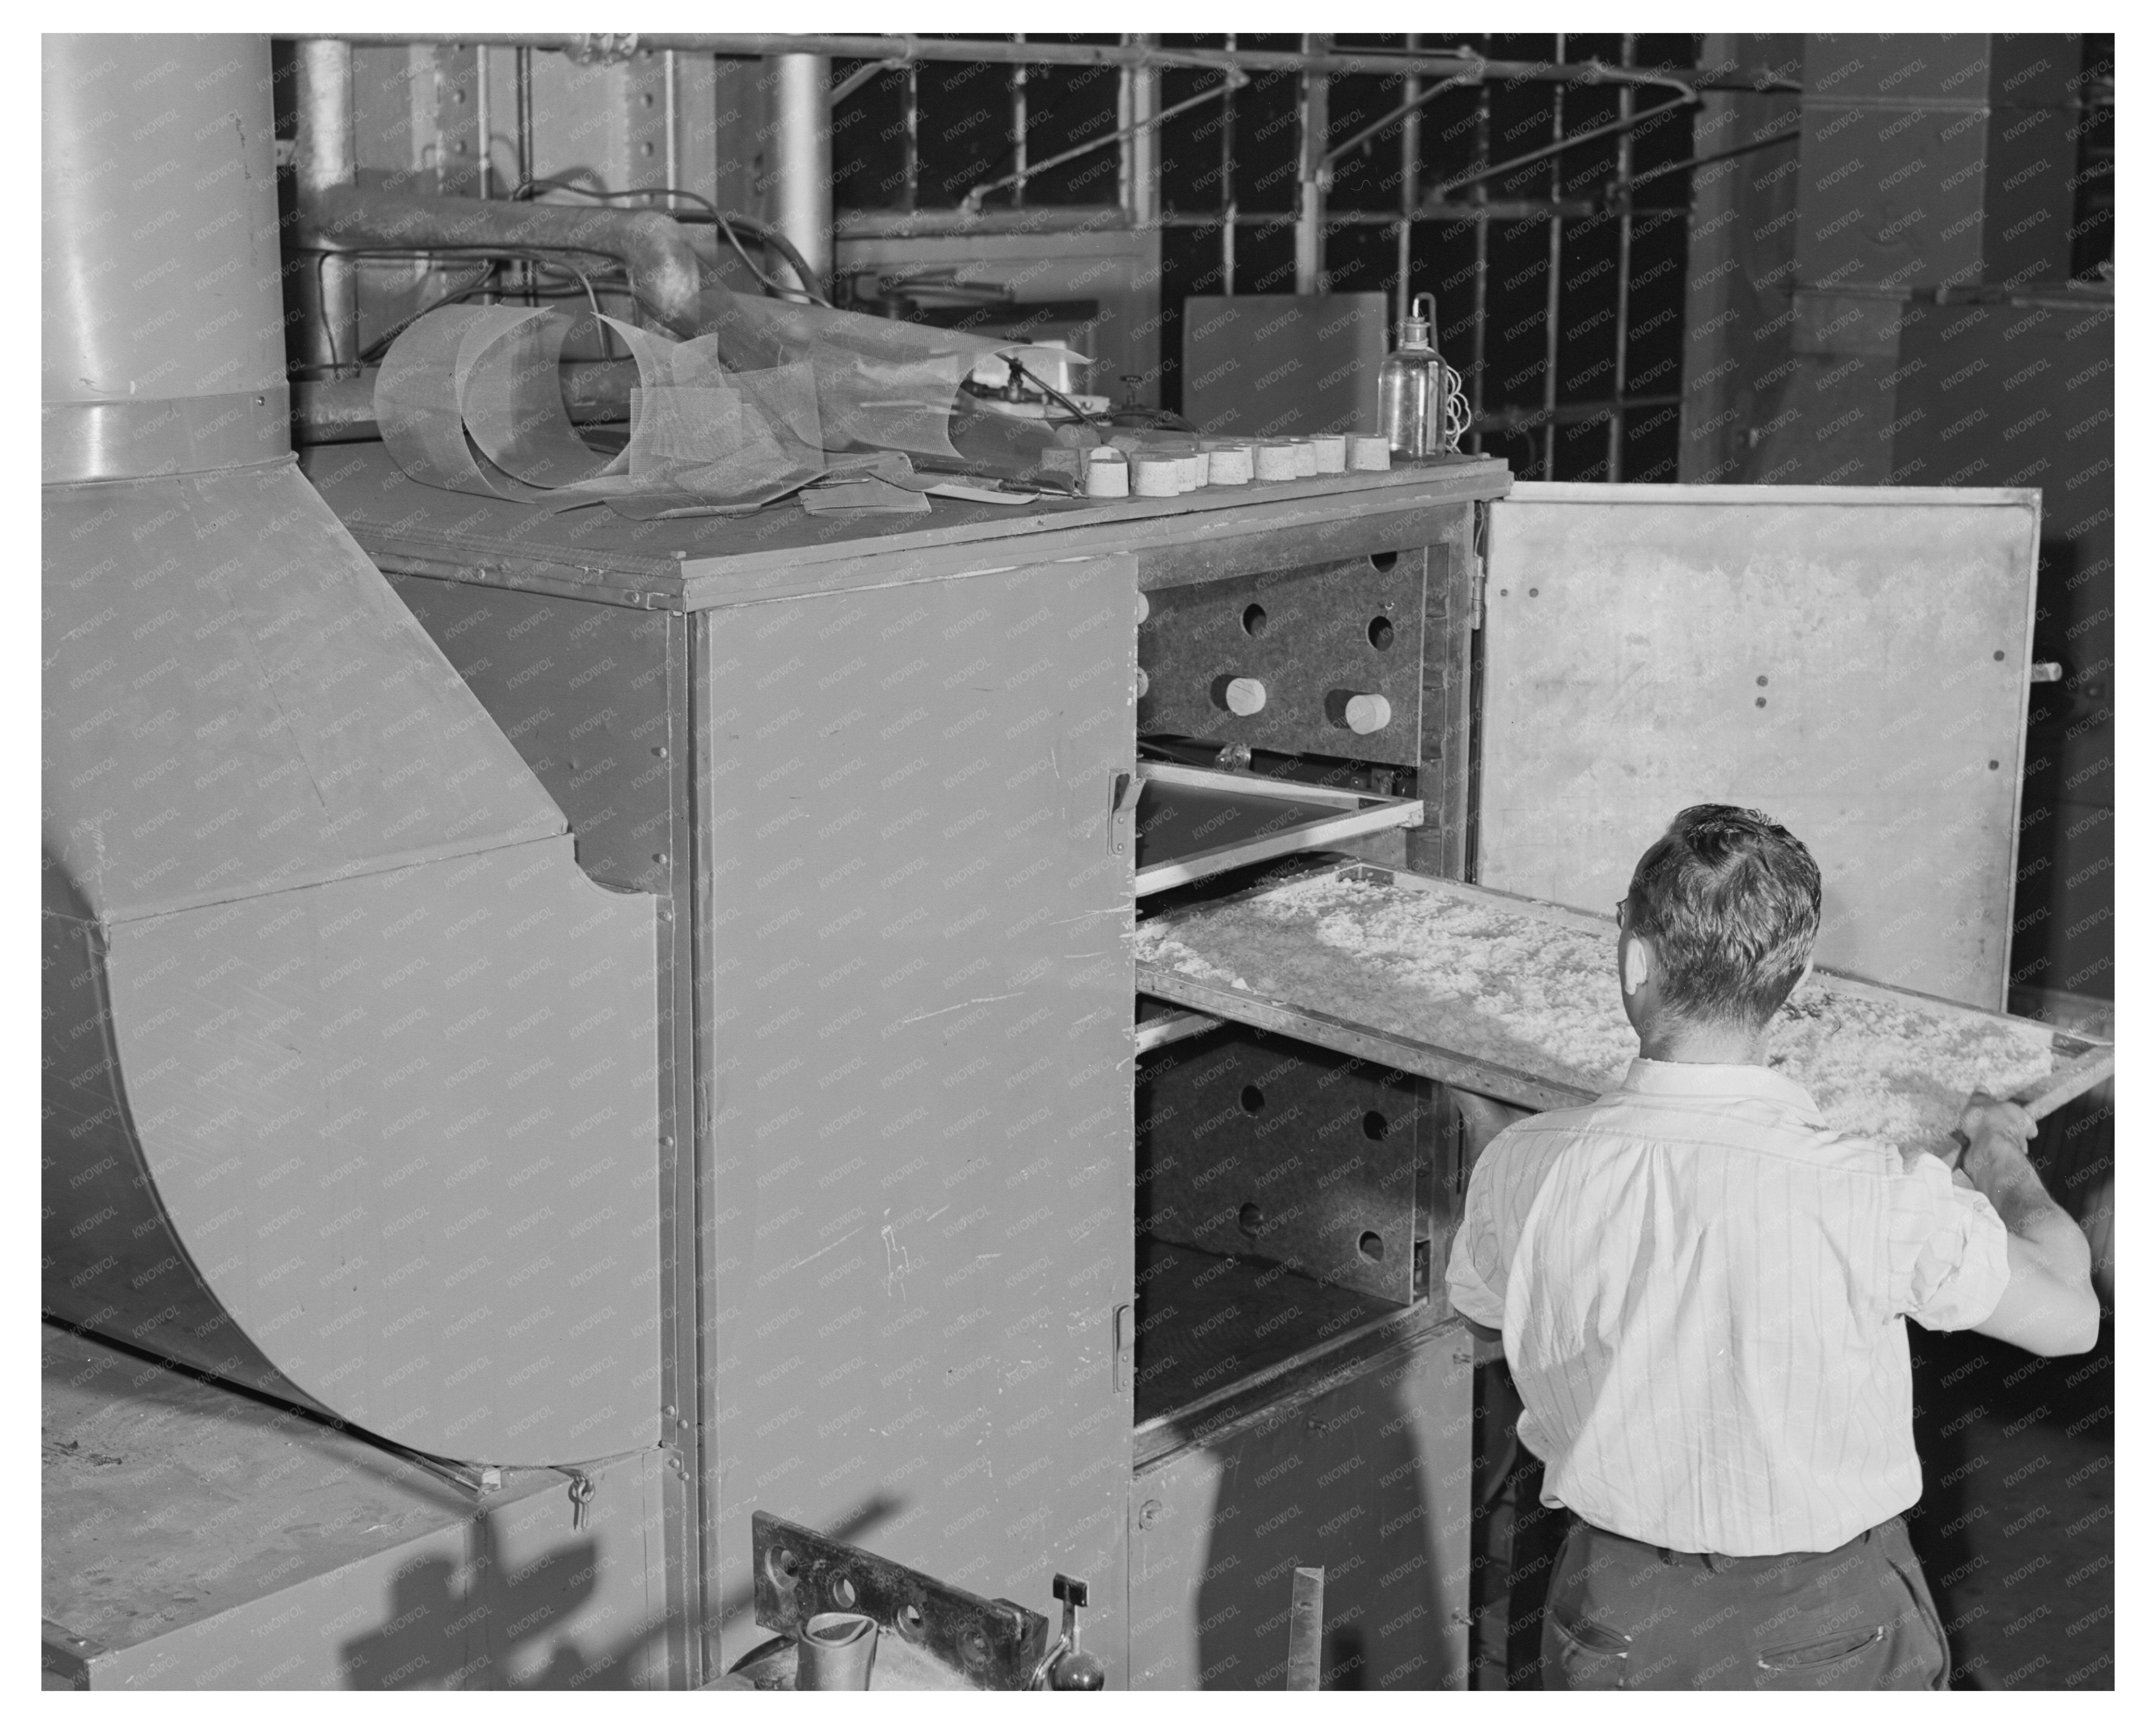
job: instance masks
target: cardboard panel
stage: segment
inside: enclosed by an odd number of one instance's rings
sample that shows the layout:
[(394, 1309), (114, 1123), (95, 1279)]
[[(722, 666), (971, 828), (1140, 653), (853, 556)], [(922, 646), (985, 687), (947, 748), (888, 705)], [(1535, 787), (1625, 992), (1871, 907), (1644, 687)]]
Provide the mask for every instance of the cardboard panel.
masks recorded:
[(1481, 884), (1604, 914), (1624, 893), (1636, 858), (1683, 806), (1723, 801), (1764, 809), (1810, 845), (1825, 879), (1819, 963), (1848, 973), (1994, 1009), (2004, 1006), (2038, 520), (2035, 492), (1523, 485), (1490, 508), (1477, 878)]
[(1381, 291), (1320, 295), (1191, 295), (1183, 305), (1183, 413), (1208, 432), (1245, 436), (1378, 431), (1378, 376), (1387, 350), (1388, 295)]

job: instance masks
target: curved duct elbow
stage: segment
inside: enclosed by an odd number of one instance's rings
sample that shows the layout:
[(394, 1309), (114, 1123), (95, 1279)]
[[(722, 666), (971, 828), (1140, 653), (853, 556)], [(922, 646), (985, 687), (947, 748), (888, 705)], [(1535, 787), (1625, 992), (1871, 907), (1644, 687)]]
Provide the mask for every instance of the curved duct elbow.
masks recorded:
[(664, 213), (506, 201), (403, 195), (336, 185), (321, 189), (303, 213), (306, 239), (332, 248), (378, 246), (422, 248), (501, 247), (583, 251), (615, 258), (624, 268), (637, 304), (647, 317), (679, 337), (692, 337), (699, 330), (700, 269), (696, 255), (678, 223)]

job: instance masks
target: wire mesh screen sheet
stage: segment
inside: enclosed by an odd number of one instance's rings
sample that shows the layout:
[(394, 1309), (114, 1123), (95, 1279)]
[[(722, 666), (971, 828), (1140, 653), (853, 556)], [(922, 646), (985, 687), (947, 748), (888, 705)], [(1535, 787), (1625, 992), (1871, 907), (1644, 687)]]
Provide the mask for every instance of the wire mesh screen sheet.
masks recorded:
[(2039, 494), (2023, 490), (1525, 485), (1490, 508), (1476, 876), (1482, 885), (1601, 913), (1624, 894), (1636, 859), (1681, 808), (1707, 801), (1757, 807), (1784, 823), (1818, 858), (1825, 890), (1817, 962), (1848, 973), (1996, 1010), (2005, 1003), (2030, 648)]
[[(1214, 1015), (1257, 1024), (1534, 1108), (1563, 1106), (1615, 1088), (1640, 1047), (1619, 995), (1614, 921), (1450, 882), (1363, 865), (1170, 911), (1142, 923), (1135, 939), (1140, 989)], [(1834, 1127), (1909, 1149), (1943, 1144), (1972, 1088), (2036, 1101), (2089, 1044), (2056, 1035), (2050, 1026), (1815, 971), (1779, 1012), (1769, 1029), (1767, 1065), (1805, 1086)]]
[[(952, 425), (967, 422), (959, 384), (984, 352), (1040, 351), (1037, 347), (808, 306), (780, 305), (711, 290), (706, 294), (706, 332), (683, 342), (609, 316), (598, 321), (629, 347), (638, 372), (625, 448), (595, 448), (571, 422), (559, 384), (562, 350), (581, 320), (546, 307), (457, 305), (433, 309), (403, 331), (386, 356), (375, 386), (376, 415), (387, 447), (408, 474), (426, 484), (567, 509), (603, 501), (638, 516), (759, 506), (829, 476), (869, 475), (915, 489), (914, 459), (947, 470), (981, 464), (981, 449), (953, 446)], [(1036, 427), (1024, 447), (996, 448), (990, 464), (1022, 472), (1036, 467), (1055, 437)]]

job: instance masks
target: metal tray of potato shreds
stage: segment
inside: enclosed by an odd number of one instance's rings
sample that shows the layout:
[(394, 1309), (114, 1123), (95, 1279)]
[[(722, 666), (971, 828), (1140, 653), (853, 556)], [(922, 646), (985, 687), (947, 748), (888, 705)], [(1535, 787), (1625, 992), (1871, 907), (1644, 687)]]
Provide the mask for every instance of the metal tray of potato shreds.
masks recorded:
[[(1615, 982), (1614, 920), (1466, 884), (1353, 863), (1151, 917), (1136, 932), (1139, 990), (1188, 1009), (1264, 1028), (1535, 1110), (1573, 1106), (1615, 1089), (1638, 1050)], [(1834, 1127), (1910, 1149), (1947, 1140), (1972, 1089), (2015, 1098), (2040, 1116), (2104, 1080), (2115, 1068), (2112, 1045), (2046, 1024), (1828, 972), (1815, 972), (1781, 1009), (1770, 1033), (1768, 1065), (1804, 1086)]]

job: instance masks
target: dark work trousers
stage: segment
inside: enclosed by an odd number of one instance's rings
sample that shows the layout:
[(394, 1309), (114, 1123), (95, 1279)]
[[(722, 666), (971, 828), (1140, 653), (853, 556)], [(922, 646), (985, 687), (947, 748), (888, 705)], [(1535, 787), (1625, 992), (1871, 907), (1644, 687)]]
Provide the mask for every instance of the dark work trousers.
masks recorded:
[(1876, 1691), (1946, 1689), (1951, 1667), (1945, 1634), (1899, 1516), (1830, 1552), (1737, 1557), (1667, 1551), (1574, 1521), (1552, 1578), (1542, 1629), (1543, 1684), (1548, 1689)]

